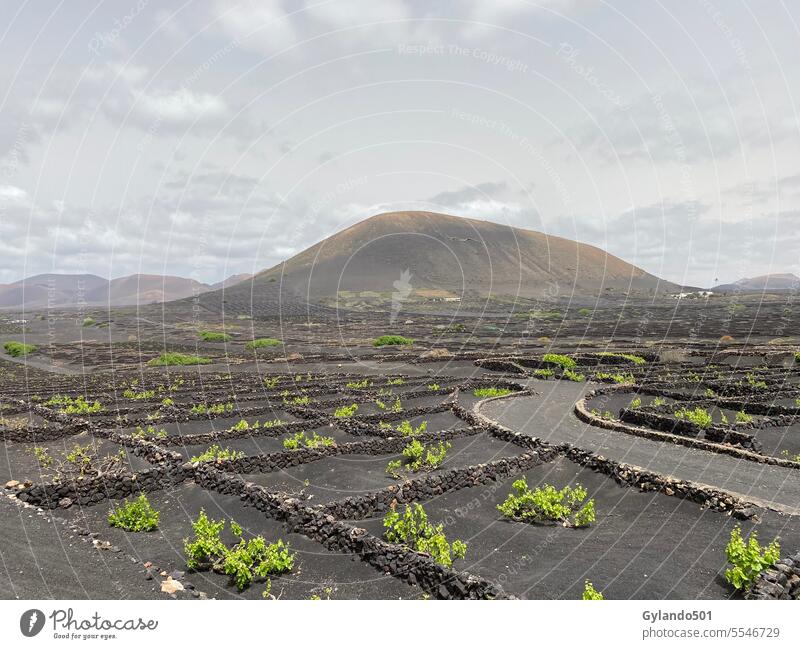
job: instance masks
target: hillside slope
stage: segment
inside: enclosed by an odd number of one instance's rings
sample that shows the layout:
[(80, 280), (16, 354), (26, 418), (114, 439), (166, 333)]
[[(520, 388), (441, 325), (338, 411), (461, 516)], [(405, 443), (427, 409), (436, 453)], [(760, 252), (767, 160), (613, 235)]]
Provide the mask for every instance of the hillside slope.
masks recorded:
[(561, 298), (627, 294), (643, 296), (679, 291), (681, 287), (660, 279), (596, 247), (541, 233), (489, 222), (430, 212), (394, 212), (376, 215), (329, 237), (278, 265), (232, 287), (204, 294), (201, 301), (208, 309), (219, 310), (223, 300), (229, 309), (268, 309), (292, 302), (329, 303), (336, 297), (347, 299), (366, 294), (391, 299), (396, 295), (409, 299), (510, 297), (539, 298)]

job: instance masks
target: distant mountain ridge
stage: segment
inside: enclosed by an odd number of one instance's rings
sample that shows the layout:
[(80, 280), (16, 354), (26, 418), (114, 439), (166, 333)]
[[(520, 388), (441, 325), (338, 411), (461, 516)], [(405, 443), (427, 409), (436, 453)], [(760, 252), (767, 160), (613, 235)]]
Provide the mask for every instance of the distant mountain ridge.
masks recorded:
[(791, 273), (773, 273), (750, 278), (743, 278), (732, 283), (715, 286), (712, 290), (716, 292), (748, 292), (750, 293), (795, 291), (800, 290), (800, 278)]
[(646, 296), (674, 293), (684, 288), (653, 275), (599, 248), (560, 237), (506, 225), (433, 212), (411, 211), (378, 214), (332, 235), (281, 263), (257, 274), (250, 280), (227, 289), (203, 294), (200, 303), (209, 310), (274, 311), (290, 303), (309, 303), (347, 306), (348, 299), (375, 298), (394, 304), (406, 300), (458, 301), (463, 298), (508, 298), (556, 299), (560, 297), (617, 295)]
[(253, 276), (245, 274), (232, 275), (221, 282), (209, 285), (192, 279), (169, 275), (135, 274), (109, 280), (93, 274), (69, 274), (50, 273), (32, 276), (10, 284), (0, 285), (0, 309), (33, 309), (73, 307), (81, 305), (88, 306), (135, 306), (170, 301), (197, 295), (223, 287), (227, 288), (240, 281), (245, 281)]

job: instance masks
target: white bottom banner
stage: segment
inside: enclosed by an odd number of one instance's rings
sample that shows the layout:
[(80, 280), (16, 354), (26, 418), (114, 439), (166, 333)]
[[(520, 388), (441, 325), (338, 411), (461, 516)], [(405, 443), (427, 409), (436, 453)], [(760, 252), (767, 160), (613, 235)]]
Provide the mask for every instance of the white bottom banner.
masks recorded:
[(553, 642), (559, 646), (590, 642), (592, 646), (668, 646), (696, 642), (696, 647), (799, 646), (797, 602), (641, 601), (505, 601), (501, 602), (371, 601), (175, 601), (4, 601), (0, 603), (0, 637), (5, 647), (106, 644), (116, 647), (141, 647), (146, 644), (184, 646), (188, 642), (200, 646), (230, 646), (231, 641), (298, 646), (340, 646), (376, 642), (396, 645), (413, 636), (422, 647), (438, 641), (449, 647), (460, 641), (468, 647)]

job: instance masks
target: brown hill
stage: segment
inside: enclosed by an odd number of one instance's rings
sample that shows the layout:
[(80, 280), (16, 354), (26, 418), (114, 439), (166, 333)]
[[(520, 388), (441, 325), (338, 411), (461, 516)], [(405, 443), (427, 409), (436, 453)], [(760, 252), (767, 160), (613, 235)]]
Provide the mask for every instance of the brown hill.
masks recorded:
[[(464, 296), (566, 297), (619, 293), (646, 295), (677, 291), (679, 286), (660, 279), (598, 248), (559, 237), (494, 223), (429, 212), (396, 212), (376, 215), (320, 242), (279, 265), (260, 273), (239, 286), (256, 296), (260, 287), (269, 282), (310, 299), (332, 297), (341, 292), (375, 292), (385, 295), (408, 291), (411, 297)], [(226, 289), (226, 298), (232, 297), (231, 289)]]

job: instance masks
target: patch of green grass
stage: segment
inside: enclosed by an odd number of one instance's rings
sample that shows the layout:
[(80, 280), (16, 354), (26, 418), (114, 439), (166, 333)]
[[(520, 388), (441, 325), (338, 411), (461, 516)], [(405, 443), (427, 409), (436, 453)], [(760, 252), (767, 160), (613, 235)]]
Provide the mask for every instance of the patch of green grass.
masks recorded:
[(259, 338), (247, 343), (246, 348), (250, 350), (279, 346), (283, 344), (280, 340), (272, 338)]
[(512, 393), (514, 391), (507, 388), (491, 387), (486, 388), (478, 388), (473, 391), (473, 395), (480, 398), (498, 397), (505, 396)]
[(233, 339), (231, 335), (223, 332), (205, 330), (199, 332), (199, 335), (202, 340), (208, 342), (228, 342)]
[(36, 350), (36, 346), (15, 341), (9, 341), (4, 344), (5, 351), (11, 356), (16, 358), (17, 357), (24, 356)]
[(145, 494), (141, 494), (137, 499), (130, 502), (126, 499), (120, 507), (110, 510), (108, 516), (108, 522), (113, 527), (118, 527), (130, 532), (147, 532), (157, 529), (160, 515), (151, 505)]
[(569, 356), (560, 354), (548, 353), (543, 356), (542, 360), (545, 362), (552, 363), (560, 366), (565, 369), (573, 369), (577, 366), (577, 362)]
[(159, 357), (149, 360), (147, 364), (150, 366), (170, 366), (174, 365), (183, 366), (190, 365), (211, 364), (213, 361), (209, 358), (201, 357), (196, 355), (173, 352), (168, 352), (160, 355)]
[(414, 341), (412, 339), (397, 335), (383, 335), (373, 340), (372, 345), (376, 347), (398, 345), (412, 345)]
[(582, 308), (578, 310), (578, 315), (582, 317), (587, 317), (592, 315), (593, 314), (593, 310), (588, 308)]

